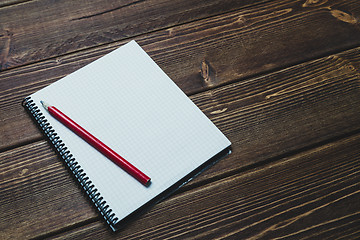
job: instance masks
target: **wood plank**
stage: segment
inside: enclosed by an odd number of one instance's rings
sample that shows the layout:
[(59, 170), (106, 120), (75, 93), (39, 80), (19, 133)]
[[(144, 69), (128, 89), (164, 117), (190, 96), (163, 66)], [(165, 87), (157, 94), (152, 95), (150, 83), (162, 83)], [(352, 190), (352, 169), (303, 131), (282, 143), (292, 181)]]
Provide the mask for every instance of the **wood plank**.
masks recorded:
[[(300, 7), (292, 1), (283, 4), (269, 3), (249, 9), (207, 19), (142, 36), (136, 39), (164, 70), (187, 94), (191, 94), (269, 71), (325, 54), (336, 49), (346, 48), (359, 42), (357, 26), (339, 20), (331, 15), (329, 7), (348, 9), (355, 13), (360, 10), (360, 6), (350, 1), (327, 2), (313, 7)], [(122, 42), (88, 50), (27, 66), (6, 71), (0, 73), (0, 149), (5, 149), (38, 139), (40, 135), (29, 119), (20, 105), (21, 100), (26, 96), (83, 66), (93, 60), (109, 52), (123, 43)], [(289, 36), (301, 39), (301, 42), (288, 40)], [(245, 18), (244, 22), (238, 23), (239, 18)], [(312, 36), (315, 28), (319, 35)], [(293, 11), (284, 11), (289, 8)]]
[[(313, 145), (359, 130), (359, 113), (360, 99), (358, 82), (360, 76), (355, 64), (360, 55), (357, 49), (339, 55), (325, 58), (300, 65), (265, 76), (235, 83), (194, 95), (192, 99), (217, 125), (233, 142), (233, 153), (227, 158), (205, 172), (183, 189), (186, 190), (209, 181), (231, 175), (252, 164), (257, 163)], [(0, 155), (0, 180), (0, 195), (4, 196), (0, 201), (0, 210), (8, 221), (1, 221), (0, 229), (7, 229), (6, 236), (17, 238), (28, 238), (58, 230), (64, 227), (70, 227), (95, 219), (99, 216), (91, 209), (72, 180), (58, 163), (59, 159), (46, 147), (45, 140), (7, 151)], [(46, 217), (51, 212), (51, 221)]]
[[(218, 171), (227, 172), (231, 169), (230, 165), (242, 167), (284, 154), (319, 144), (331, 139), (359, 130), (360, 110), (360, 94), (359, 81), (360, 73), (352, 62), (355, 56), (350, 50), (348, 60), (345, 54), (325, 58), (296, 66), (265, 76), (229, 85), (192, 96), (192, 99), (200, 108), (226, 135), (235, 146), (233, 150), (233, 155), (229, 157), (227, 161), (220, 161), (215, 168), (211, 168), (207, 173), (207, 179), (212, 175), (216, 176)], [(239, 158), (242, 163), (238, 164)]]
[(2, 0), (0, 3), (0, 8), (3, 7), (4, 7), (16, 4), (25, 2), (30, 1), (32, 0)]
[(1, 164), (0, 183), (1, 203), (0, 210), (1, 214), (0, 233), (0, 239), (28, 239), (42, 233), (71, 225), (77, 221), (84, 221), (90, 218), (94, 218), (98, 217), (83, 194), (63, 166), (49, 146), (44, 140), (40, 142), (32, 144), (11, 151), (0, 154)]
[(156, 62), (165, 68), (170, 68), (169, 74), (179, 85), (189, 89), (189, 93), (197, 92), (227, 83), (300, 63), (359, 45), (360, 30), (351, 21), (342, 21), (332, 15), (334, 10), (342, 9), (338, 14), (342, 13), (350, 18), (349, 14), (360, 15), (360, 7), (357, 3), (349, 1), (322, 1), (312, 5), (305, 5), (299, 1), (273, 1), (268, 3), (208, 19), (169, 29), (167, 34), (144, 36), (144, 44)]
[(160, 0), (112, 1), (90, 0), (85, 2), (69, 1), (35, 0), (16, 5), (0, 8), (0, 36), (4, 39), (0, 45), (2, 50), (0, 57), (0, 70), (23, 65), (87, 48), (97, 46), (176, 25), (224, 13), (266, 1), (248, 0), (244, 1), (228, 0), (197, 1), (193, 2), (177, 0)]
[[(284, 139), (281, 146), (275, 146), (280, 142), (274, 141), (274, 146), (270, 146), (268, 151), (272, 151), (273, 147), (282, 148), (286, 153), (290, 150), (283, 147), (302, 142), (301, 146), (318, 142), (337, 135), (345, 134), (359, 128), (359, 90), (357, 83), (359, 77), (360, 57), (360, 48), (324, 58), (271, 74), (260, 78), (256, 78), (233, 84), (218, 90), (213, 90), (192, 97), (193, 101), (215, 122), (226, 120), (221, 128), (229, 135), (233, 132), (237, 134), (236, 130), (232, 131), (233, 124), (228, 125), (230, 129), (225, 129), (225, 122), (239, 123), (237, 127), (241, 127), (244, 144), (250, 141), (254, 143), (262, 139), (263, 131), (267, 131), (267, 135), (272, 136), (277, 140), (279, 135)], [(47, 82), (38, 82), (38, 84), (25, 84), (7, 92), (0, 97), (1, 118), (0, 125), (0, 147), (4, 148), (34, 139), (40, 139), (41, 135), (18, 102), (35, 88), (42, 88)], [(23, 79), (28, 79), (29, 73), (25, 71), (19, 75), (19, 82)], [(284, 111), (277, 116), (269, 116), (269, 120), (263, 120), (277, 108), (276, 112)], [(283, 126), (269, 121), (283, 121)], [(288, 136), (294, 137), (293, 142), (289, 142)], [(291, 103), (287, 97), (295, 96)], [(301, 127), (296, 128), (296, 123)], [(302, 127), (307, 127), (306, 132)], [(281, 132), (285, 130), (288, 134)], [(264, 125), (264, 130), (260, 130)], [(252, 156), (251, 151), (248, 156)]]
[[(207, 68), (207, 62), (214, 76), (225, 72), (225, 66), (231, 75), (235, 70), (238, 77), (256, 73), (256, 69), (249, 68), (249, 64), (253, 62), (256, 67), (265, 70), (276, 68), (276, 62), (287, 63), (286, 57), (296, 57), (301, 59), (289, 59), (296, 62), (322, 55), (327, 51), (331, 51), (348, 48), (355, 45), (359, 45), (359, 31), (352, 16), (359, 15), (360, 10), (356, 1), (325, 1), (315, 4), (305, 4), (298, 2), (277, 0), (250, 7), (254, 1), (221, 1), (220, 8), (218, 2), (213, 2), (207, 6), (193, 6), (190, 11), (185, 11), (184, 21), (175, 23), (179, 24), (232, 10), (239, 9), (245, 6), (250, 6), (243, 10), (224, 15), (216, 16), (209, 21), (205, 20), (185, 26), (179, 26), (168, 29), (157, 36), (149, 35), (148, 41), (161, 40), (161, 43), (155, 43), (157, 52), (164, 52), (163, 46), (172, 43), (172, 50), (180, 50), (185, 55), (189, 55), (189, 43), (203, 46), (195, 53), (191, 50), (189, 58), (199, 58), (188, 67), (196, 65), (197, 73), (200, 65), (204, 64), (203, 68)], [(44, 14), (55, 15), (54, 11), (62, 11), (58, 19), (59, 24), (44, 22), (40, 23), (34, 31), (42, 31), (25, 37), (12, 31), (33, 32), (26, 27), (34, 28), (31, 19), (19, 19), (26, 22), (21, 24), (19, 20), (10, 22), (21, 26), (10, 26), (6, 22), (23, 13), (25, 9), (11, 9), (14, 13), (1, 14), (5, 19), (0, 18), (0, 22), (4, 22), (1, 32), (0, 46), (4, 46), (0, 61), (5, 69), (66, 54), (71, 52), (120, 40), (125, 38), (117, 35), (126, 34), (126, 29), (104, 33), (110, 30), (103, 26), (96, 30), (90, 26), (82, 26), (81, 24), (90, 24), (85, 21), (78, 26), (81, 36), (73, 36), (73, 30), (77, 25), (70, 24), (72, 31), (69, 31), (68, 26), (58, 27), (69, 20), (71, 14), (82, 14), (62, 10), (68, 8), (67, 3), (60, 7), (53, 4)], [(161, 4), (139, 1), (134, 3), (137, 11), (141, 12), (143, 8), (152, 13), (160, 11), (168, 12), (169, 8), (175, 7), (183, 15), (187, 6), (171, 1)], [(106, 27), (120, 28), (124, 27), (124, 23), (120, 24), (112, 18), (121, 18), (122, 22), (129, 13), (124, 15), (116, 10), (111, 18), (99, 16), (97, 21), (111, 21)], [(231, 55), (230, 62), (216, 63), (216, 59), (230, 48), (235, 58)], [(24, 4), (19, 8), (36, 9), (51, 0), (42, 0), (45, 3), (32, 3)], [(143, 19), (139, 18), (140, 26), (131, 30), (140, 31), (144, 26)], [(156, 6), (159, 10), (153, 10), (144, 4)], [(101, 9), (89, 10), (90, 5), (82, 11), (101, 11)], [(103, 4), (95, 4), (96, 8), (109, 6)], [(236, 71), (237, 67), (231, 67), (238, 64), (242, 71)], [(163, 28), (171, 26), (167, 20)], [(45, 29), (50, 26), (57, 30), (51, 35), (55, 30)], [(178, 52), (172, 56), (178, 60)], [(39, 20), (44, 21), (51, 17), (45, 17)], [(17, 41), (24, 41), (18, 44), (23, 47), (17, 47)], [(217, 79), (208, 79), (210, 84)], [(136, 35), (128, 33), (126, 38)], [(27, 46), (34, 43), (36, 47)], [(154, 31), (158, 28), (154, 28), (147, 31)], [(28, 49), (38, 49), (32, 52)], [(221, 42), (214, 46), (219, 39)], [(245, 60), (243, 56), (250, 58)]]
[(341, 237), (354, 240), (360, 231), (360, 185), (360, 135), (329, 144), (265, 166), (231, 176), (173, 197), (157, 205), (147, 214), (131, 224), (128, 228), (114, 234), (99, 221), (55, 236), (54, 239), (164, 239), (169, 238), (192, 239), (196, 238), (207, 239), (214, 239), (226, 237), (232, 239), (275, 239), (280, 238), (303, 239), (333, 239)]

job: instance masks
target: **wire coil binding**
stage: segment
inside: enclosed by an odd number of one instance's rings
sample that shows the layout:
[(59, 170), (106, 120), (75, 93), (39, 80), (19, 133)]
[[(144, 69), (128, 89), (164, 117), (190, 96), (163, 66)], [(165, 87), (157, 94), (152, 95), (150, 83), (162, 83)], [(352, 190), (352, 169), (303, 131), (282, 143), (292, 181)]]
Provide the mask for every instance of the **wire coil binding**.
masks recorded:
[(67, 148), (63, 142), (46, 119), (39, 109), (30, 97), (28, 97), (23, 100), (22, 104), (24, 107), (30, 114), (50, 143), (52, 144), (56, 151), (61, 157), (64, 160), (65, 164), (80, 184), (82, 188), (91, 200), (110, 226), (114, 227), (118, 221), (118, 219), (107, 204), (99, 192), (73, 156)]

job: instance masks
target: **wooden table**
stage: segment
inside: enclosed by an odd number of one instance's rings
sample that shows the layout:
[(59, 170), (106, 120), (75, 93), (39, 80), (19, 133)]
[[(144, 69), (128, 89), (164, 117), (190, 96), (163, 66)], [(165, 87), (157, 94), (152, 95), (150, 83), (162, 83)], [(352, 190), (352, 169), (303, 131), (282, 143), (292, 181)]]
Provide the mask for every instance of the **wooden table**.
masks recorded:
[[(352, 239), (360, 236), (360, 7), (359, 0), (257, 0), (222, 0), (192, 1), (170, 0), (79, 1), (27, 0), (3, 0), (0, 4), (0, 226), (0, 239), (54, 238), (59, 239), (195, 239), (229, 238), (236, 239)], [(136, 40), (176, 83), (224, 133), (232, 141), (233, 153), (167, 199), (157, 205), (119, 232), (113, 233), (94, 209), (22, 107), (22, 99), (133, 39)]]

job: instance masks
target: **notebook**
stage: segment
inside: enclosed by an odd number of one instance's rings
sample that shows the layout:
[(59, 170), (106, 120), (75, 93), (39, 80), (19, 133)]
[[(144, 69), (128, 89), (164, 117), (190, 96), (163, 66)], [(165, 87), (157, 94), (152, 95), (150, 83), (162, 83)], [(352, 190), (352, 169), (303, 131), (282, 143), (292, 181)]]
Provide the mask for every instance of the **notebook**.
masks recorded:
[[(121, 228), (129, 221), (145, 211), (150, 206), (160, 201), (219, 159), (230, 153), (230, 142), (221, 132), (160, 68), (135, 41), (132, 41), (24, 99), (23, 105), (43, 132), (97, 209), (114, 231)], [(40, 104), (41, 99), (55, 106), (80, 125), (151, 178), (151, 185), (147, 188), (51, 116)]]

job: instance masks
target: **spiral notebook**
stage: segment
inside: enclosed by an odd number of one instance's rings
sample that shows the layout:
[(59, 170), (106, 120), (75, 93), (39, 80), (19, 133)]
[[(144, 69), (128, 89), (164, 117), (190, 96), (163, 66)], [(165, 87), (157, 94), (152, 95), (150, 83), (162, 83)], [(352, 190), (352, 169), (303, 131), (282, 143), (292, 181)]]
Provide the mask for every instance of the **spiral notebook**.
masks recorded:
[[(110, 226), (115, 231), (152, 205), (163, 199), (219, 159), (230, 153), (230, 142), (219, 130), (196, 106), (157, 65), (135, 41), (131, 41), (101, 58), (35, 93), (24, 99), (23, 105), (46, 136), (70, 171)], [(146, 174), (152, 179), (149, 187), (144, 186), (64, 126), (45, 111), (40, 104), (41, 99), (57, 107), (72, 119), (87, 130)]]

